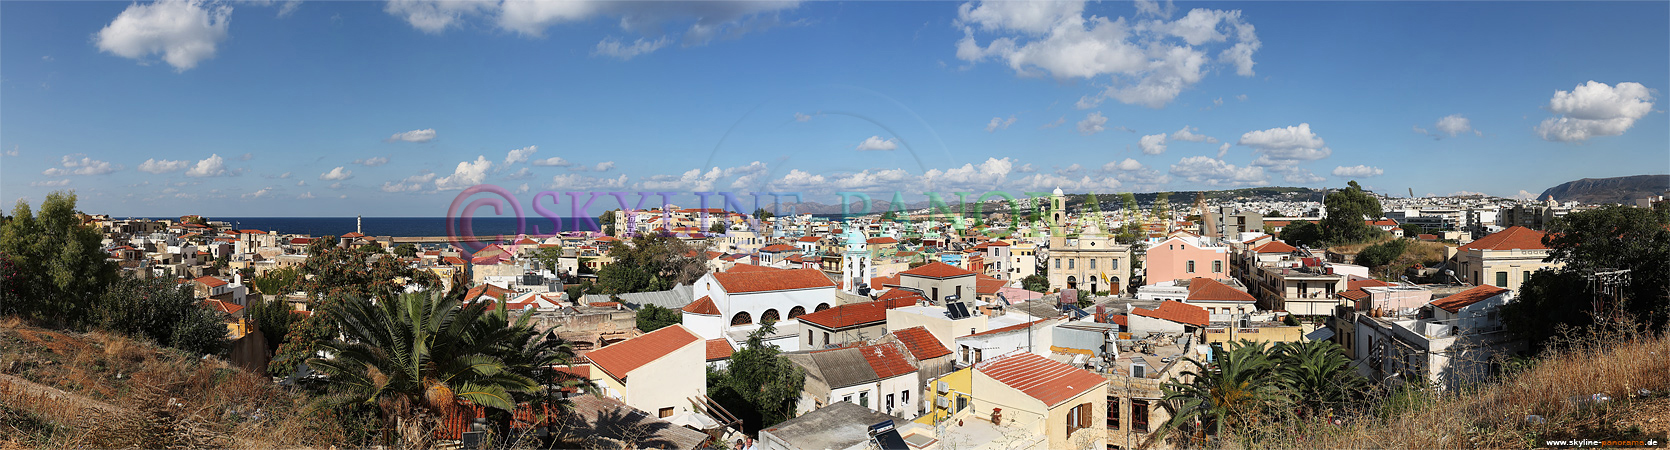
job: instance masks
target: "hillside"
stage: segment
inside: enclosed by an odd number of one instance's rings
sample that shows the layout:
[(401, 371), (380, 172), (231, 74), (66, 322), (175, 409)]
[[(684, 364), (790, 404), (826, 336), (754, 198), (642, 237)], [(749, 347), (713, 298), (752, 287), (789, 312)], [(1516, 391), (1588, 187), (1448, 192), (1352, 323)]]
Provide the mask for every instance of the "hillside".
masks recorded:
[(1592, 204), (1621, 203), (1626, 204), (1636, 199), (1650, 196), (1663, 195), (1670, 190), (1670, 175), (1639, 175), (1633, 176), (1606, 178), (1586, 178), (1561, 184), (1547, 189), (1536, 198), (1542, 200), (1552, 197), (1558, 201), (1575, 201)]
[(275, 386), (270, 380), (236, 368), (217, 358), (195, 358), (178, 351), (104, 332), (76, 333), (31, 327), (12, 317), (0, 320), (0, 430), (0, 448), (173, 448), (177, 447), (256, 448), (326, 447), (344, 444), (355, 431), (342, 428), (341, 423), (354, 423), (335, 412), (311, 407), (312, 399)]

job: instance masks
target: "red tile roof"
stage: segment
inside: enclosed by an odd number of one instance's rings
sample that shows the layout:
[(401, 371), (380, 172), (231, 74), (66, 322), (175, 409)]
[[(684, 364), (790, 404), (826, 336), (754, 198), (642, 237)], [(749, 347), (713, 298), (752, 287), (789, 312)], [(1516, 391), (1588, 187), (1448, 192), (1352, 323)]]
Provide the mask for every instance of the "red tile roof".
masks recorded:
[(1128, 315), (1118, 314), (1120, 315), (1107, 315), (1109, 322), (1119, 325), (1124, 326), (1128, 326)]
[(927, 300), (920, 293), (912, 290), (900, 288), (892, 289), (876, 298), (879, 300), (891, 300), (909, 298), (913, 300)]
[(709, 296), (704, 296), (699, 299), (686, 306), (681, 309), (682, 311), (694, 314), (711, 315), (720, 315), (721, 312)]
[(1367, 292), (1361, 289), (1352, 289), (1346, 291), (1340, 292), (1339, 296), (1345, 299), (1356, 301), (1364, 299), (1370, 296)]
[(1398, 225), (1395, 221), (1387, 219), (1382, 219), (1375, 221), (1365, 221), (1365, 223), (1371, 226), (1378, 226), (1376, 227), (1389, 226), (1394, 227)]
[(820, 269), (782, 269), (778, 270), (731, 272), (721, 272), (712, 274), (715, 280), (730, 294), (791, 290), (825, 288), (832, 288), (836, 286)]
[(209, 288), (213, 288), (228, 285), (228, 282), (212, 276), (204, 276), (194, 279), (193, 281), (203, 284)]
[(356, 232), (352, 232), (344, 234), (340, 237), (345, 238), (353, 238), (364, 237), (364, 235), (360, 233)]
[(1347, 289), (1359, 289), (1365, 287), (1395, 286), (1395, 284), (1375, 279), (1357, 279), (1348, 281), (1347, 285)]
[(463, 301), (467, 303), (477, 301), (483, 296), (499, 300), (507, 300), (511, 298), (514, 293), (514, 291), (491, 284), (481, 284), (469, 289), (464, 297)]
[(797, 316), (801, 322), (815, 325), (828, 329), (837, 330), (857, 326), (871, 325), (886, 322), (886, 311), (894, 308), (917, 305), (915, 298), (899, 298), (901, 299), (883, 300), (837, 306), (825, 310)]
[[(743, 263), (739, 263), (734, 265), (725, 272), (749, 272), (782, 270), (782, 269), (764, 266), (755, 265)], [(744, 255), (735, 255), (740, 256)]]
[(875, 345), (860, 347), (858, 349), (879, 379), (887, 379), (917, 371), (903, 356), (903, 354), (897, 346), (888, 344)]
[(672, 352), (701, 339), (682, 325), (674, 324), (649, 333), (598, 349), (587, 352), (586, 357), (595, 365), (617, 379), (624, 379), (633, 371)]
[(995, 247), (1006, 246), (1010, 246), (1009, 242), (1001, 241), (991, 241), (981, 245), (987, 245)]
[(1277, 241), (1272, 241), (1254, 249), (1256, 253), (1290, 253), (1296, 250), (1294, 247), (1283, 242)]
[(867, 244), (888, 244), (897, 243), (898, 241), (891, 237), (879, 237), (875, 238), (870, 238), (866, 240)]
[(1000, 288), (1004, 286), (1008, 282), (981, 274), (976, 274), (976, 295), (992, 295), (997, 293)]
[(968, 335), (964, 337), (975, 336), (980, 336), (991, 335), (1010, 332), (1021, 330), (1045, 321), (1051, 319), (1040, 319), (1035, 321), (1008, 326)]
[(976, 365), (976, 371), (1042, 402), (1048, 406), (1054, 406), (1085, 393), (1106, 383), (1107, 379), (1094, 373), (1066, 364), (1053, 361), (1031, 353), (1018, 353), (985, 361)]
[(1481, 238), (1459, 248), (1460, 251), (1477, 250), (1542, 249), (1548, 249), (1542, 242), (1545, 233), (1520, 226), (1514, 226), (1502, 231)]
[(1230, 301), (1253, 302), (1257, 300), (1249, 294), (1224, 284), (1214, 279), (1204, 278), (1193, 278), (1190, 282), (1188, 289), (1188, 300), (1195, 301)]
[(1175, 301), (1162, 301), (1158, 308), (1152, 309), (1134, 308), (1131, 314), (1198, 326), (1206, 326), (1209, 322), (1209, 315), (1204, 308)]
[(1499, 287), (1487, 285), (1481, 285), (1431, 302), (1432, 305), (1452, 313), (1458, 313), (1460, 309), (1473, 304), (1499, 295), (1508, 290)]
[(941, 279), (951, 278), (972, 275), (976, 273), (941, 262), (935, 261), (919, 267), (901, 272), (900, 276), (907, 275), (930, 278)]
[(761, 251), (775, 253), (791, 251), (799, 251), (798, 247), (785, 244), (775, 244), (773, 245), (767, 246), (761, 249)]
[(706, 340), (706, 361), (712, 361), (730, 358), (734, 354), (734, 349), (726, 339), (721, 338), (719, 339)]
[(234, 315), (241, 311), (245, 307), (232, 303), (225, 302), (218, 300), (211, 299), (204, 302), (205, 306), (217, 311), (230, 315)]
[(442, 259), (446, 264), (453, 265), (465, 265), (466, 261), (457, 257), (449, 256)]
[(817, 242), (821, 240), (821, 237), (813, 236), (805, 236), (798, 239), (799, 242)]
[(878, 289), (887, 285), (900, 286), (900, 281), (898, 275), (892, 276), (871, 278), (869, 286), (873, 289)]
[(917, 360), (924, 360), (952, 354), (950, 350), (945, 347), (942, 343), (922, 326), (917, 326), (892, 332), (909, 350)]

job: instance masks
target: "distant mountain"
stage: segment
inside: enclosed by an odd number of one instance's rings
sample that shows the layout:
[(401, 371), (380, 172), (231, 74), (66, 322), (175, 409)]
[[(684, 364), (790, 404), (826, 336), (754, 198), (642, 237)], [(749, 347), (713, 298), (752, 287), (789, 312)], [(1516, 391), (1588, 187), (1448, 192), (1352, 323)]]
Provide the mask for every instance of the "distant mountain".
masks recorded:
[(1670, 175), (1640, 175), (1634, 176), (1592, 179), (1587, 178), (1569, 182), (1547, 189), (1536, 198), (1543, 201), (1551, 196), (1558, 201), (1576, 201), (1589, 204), (1628, 203), (1636, 199), (1665, 194), (1670, 188)]

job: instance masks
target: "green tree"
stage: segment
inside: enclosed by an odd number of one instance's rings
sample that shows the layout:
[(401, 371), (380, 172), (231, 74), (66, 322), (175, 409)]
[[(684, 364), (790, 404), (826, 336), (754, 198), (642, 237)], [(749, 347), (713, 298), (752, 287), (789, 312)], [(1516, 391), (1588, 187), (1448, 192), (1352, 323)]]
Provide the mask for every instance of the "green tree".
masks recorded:
[(764, 337), (776, 330), (769, 322), (749, 335), (742, 348), (733, 354), (725, 379), (729, 384), (729, 388), (754, 407), (761, 415), (763, 426), (768, 427), (793, 417), (796, 404), (805, 382), (805, 373), (802, 368), (782, 356), (779, 347), (764, 343)]
[(172, 279), (158, 278), (141, 279), (130, 277), (122, 277), (106, 288), (98, 305), (95, 323), (99, 328), (144, 339), (197, 354), (223, 354), (227, 348), (228, 331), (222, 313), (205, 308), (202, 302), (196, 298), (189, 284), (175, 283)]
[[(1221, 435), (1225, 426), (1235, 428), (1248, 423), (1258, 423), (1287, 400), (1283, 392), (1283, 382), (1275, 370), (1275, 365), (1263, 343), (1238, 341), (1229, 343), (1227, 349), (1218, 353), (1210, 365), (1191, 358), (1184, 360), (1195, 368), (1183, 372), (1183, 376), (1166, 382), (1162, 387), (1164, 394), (1161, 405), (1173, 415), (1163, 426), (1161, 434), (1199, 421), (1211, 435)], [(1190, 380), (1186, 384), (1177, 380)]]
[(615, 212), (620, 210), (617, 209), (608, 211), (599, 216), (597, 221), (603, 234), (611, 236), (615, 236)]
[(268, 352), (275, 352), (289, 334), (292, 324), (299, 320), (286, 300), (280, 297), (273, 297), (265, 300), (254, 299), (245, 311), (245, 317), (260, 331), (268, 346)]
[(1404, 236), (1415, 240), (1420, 234), (1426, 234), (1430, 231), (1419, 225), (1411, 224), (1402, 224), (1399, 228), (1403, 230)]
[(1321, 222), (1322, 233), (1325, 241), (1334, 244), (1348, 244), (1362, 242), (1378, 236), (1384, 232), (1364, 221), (1380, 218), (1384, 213), (1379, 202), (1373, 195), (1363, 190), (1357, 182), (1349, 181), (1348, 188), (1331, 192), (1324, 199), (1326, 215)]
[(1273, 224), (1265, 223), (1262, 228), (1262, 232), (1267, 235), (1271, 235), (1273, 236), (1277, 234), (1275, 230)]
[(763, 208), (757, 208), (752, 214), (753, 217), (758, 220), (763, 221), (767, 219), (774, 218), (775, 214)]
[(410, 243), (403, 243), (393, 248), (392, 252), (397, 256), (405, 258), (412, 258), (417, 256), (418, 250), (416, 246)]
[(728, 228), (724, 222), (720, 221), (716, 221), (709, 227), (709, 232), (713, 234), (719, 234), (721, 235), (727, 233)]
[(675, 324), (680, 324), (682, 321), (682, 313), (678, 310), (666, 308), (651, 304), (646, 304), (637, 311), (636, 317), (637, 327), (640, 331), (649, 332)]
[(432, 272), (415, 268), (389, 255), (379, 252), (358, 251), (337, 245), (335, 236), (325, 236), (309, 245), (307, 258), (301, 266), (298, 288), (307, 292), (312, 314), (301, 320), (292, 323), (289, 331), (269, 365), (269, 372), (282, 377), (293, 372), (299, 364), (311, 358), (326, 342), (337, 334), (335, 318), (328, 316), (338, 309), (337, 303), (394, 300), (412, 284), (426, 290), (440, 285), (439, 278)]
[(1282, 217), (1283, 213), (1278, 210), (1270, 210), (1264, 213), (1264, 217)]
[(0, 229), (0, 250), (13, 265), (14, 274), (9, 277), (20, 282), (8, 288), (17, 292), (0, 305), (0, 313), (20, 314), (38, 320), (81, 327), (94, 320), (96, 312), (92, 310), (107, 286), (116, 280), (117, 269), (102, 249), (102, 236), (97, 229), (83, 224), (82, 217), (75, 208), (77, 199), (75, 193), (53, 192), (42, 202), (39, 214), (34, 214), (26, 201), (18, 201), (9, 220)]
[(561, 246), (552, 246), (550, 247), (543, 247), (539, 248), (532, 253), (532, 258), (539, 263), (539, 267), (544, 270), (548, 270), (554, 273), (558, 273), (563, 252)]
[(1033, 274), (1022, 279), (1022, 285), (1024, 289), (1036, 292), (1048, 292), (1050, 286), (1046, 275), (1042, 274)]
[(301, 278), (299, 272), (293, 267), (285, 267), (266, 272), (266, 273), (249, 278), (253, 286), (260, 295), (271, 297), (281, 296), (295, 291), (301, 285)]
[(1293, 246), (1314, 247), (1325, 244), (1325, 240), (1320, 226), (1315, 223), (1307, 221), (1294, 221), (1282, 229), (1279, 235), (1283, 241)]
[(490, 303), (484, 301), (461, 306), (458, 301), (421, 291), (375, 303), (363, 301), (346, 301), (333, 304), (330, 313), (342, 335), (323, 345), (330, 357), (309, 359), (308, 363), (327, 375), (334, 400), (343, 404), (376, 405), (387, 425), (398, 419), (411, 419), (424, 409), (436, 416), (453, 408), (459, 398), (479, 405), (505, 411), (513, 410), (519, 400), (534, 398), (539, 386), (532, 376), (545, 367), (562, 362), (565, 357), (564, 346), (549, 333), (541, 336), (527, 324), (527, 314), (512, 324), (502, 306), (489, 311)]
[(1338, 345), (1330, 340), (1278, 343), (1274, 348), (1278, 372), (1285, 380), (1290, 393), (1306, 411), (1314, 413), (1331, 408), (1342, 408), (1354, 405), (1367, 388), (1367, 381), (1350, 368), (1351, 360), (1345, 357)]
[(629, 242), (611, 247), (610, 256), (616, 260), (598, 271), (598, 285), (605, 294), (615, 294), (666, 290), (677, 284), (691, 284), (707, 272), (706, 262), (700, 256), (706, 249), (700, 246), (692, 246), (677, 238), (658, 234), (646, 234), (633, 237)]
[(1354, 263), (1365, 267), (1376, 268), (1384, 266), (1392, 262), (1404, 253), (1410, 240), (1402, 239), (1395, 239), (1366, 247), (1355, 256)]
[[(1518, 299), (1504, 307), (1506, 328), (1526, 338), (1536, 348), (1544, 347), (1560, 326), (1585, 327), (1594, 323), (1592, 299), (1601, 298), (1608, 312), (1624, 315), (1651, 329), (1663, 330), (1670, 321), (1670, 205), (1660, 204), (1651, 209), (1611, 205), (1588, 211), (1573, 212), (1552, 222), (1543, 243), (1551, 250), (1545, 261), (1564, 263), (1561, 269), (1536, 271), (1521, 287)], [(1615, 298), (1595, 291), (1590, 274), (1628, 268), (1628, 276)]]

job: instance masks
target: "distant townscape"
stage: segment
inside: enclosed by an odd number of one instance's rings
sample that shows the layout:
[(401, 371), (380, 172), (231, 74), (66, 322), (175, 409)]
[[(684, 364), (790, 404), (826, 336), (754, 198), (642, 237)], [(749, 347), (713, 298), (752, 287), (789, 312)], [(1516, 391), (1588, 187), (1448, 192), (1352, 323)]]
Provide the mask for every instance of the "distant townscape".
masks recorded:
[[(604, 213), (603, 231), (452, 243), (443, 237), (311, 236), (245, 228), (197, 215), (168, 220), (75, 216), (121, 279), (152, 280), (161, 293), (174, 286), (224, 327), (225, 337), (195, 349), (226, 359), (223, 365), (324, 394), (353, 379), (385, 390), (373, 352), (417, 337), (358, 328), (379, 320), (424, 328), (400, 315), (481, 321), (559, 350), (473, 350), (527, 379), (496, 388), (497, 396), (465, 395), (473, 387), (412, 375), (418, 400), (440, 386), (453, 392), (451, 403), (427, 406), (416, 435), (428, 443), (470, 447), (510, 436), (533, 436), (550, 445), (682, 448), (1170, 448), (1247, 433), (1250, 418), (1227, 409), (1298, 405), (1301, 420), (1354, 418), (1384, 394), (1418, 387), (1437, 396), (1492, 385), (1511, 362), (1555, 345), (1542, 327), (1571, 319), (1529, 316), (1515, 306), (1535, 302), (1540, 311), (1607, 311), (1607, 304), (1662, 328), (1664, 313), (1627, 305), (1631, 265), (1597, 265), (1566, 240), (1608, 216), (1655, 217), (1643, 232), (1664, 240), (1667, 206), (1662, 195), (1606, 206), (1551, 199), (1518, 200), (1477, 196), (1392, 198), (1359, 189), (1354, 181), (1349, 188), (1289, 199), (1223, 200), (1156, 195), (1140, 206), (1133, 195), (1053, 195), (982, 213), (931, 208), (838, 219), (674, 207)], [(1264, 384), (1235, 405), (1198, 403), (1224, 394), (1226, 376)], [(10, 247), (27, 222), (43, 232), (52, 203), (35, 219), (25, 209), (6, 220)], [(9, 266), (24, 274), (30, 259), (8, 246)], [(166, 332), (152, 338), (159, 344), (186, 348), (188, 341)], [(1663, 279), (1636, 266), (1636, 286)], [(1557, 289), (1586, 293), (1582, 300), (1546, 295)], [(438, 324), (425, 346), (451, 335)], [(37, 384), (7, 377), (13, 391)], [(47, 320), (109, 328), (109, 322)], [(404, 414), (384, 407), (366, 418)], [(100, 299), (88, 308), (120, 308)]]

